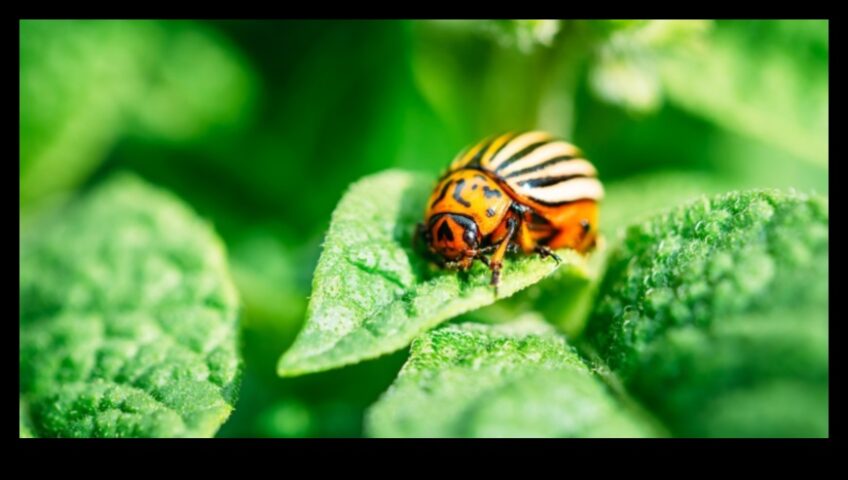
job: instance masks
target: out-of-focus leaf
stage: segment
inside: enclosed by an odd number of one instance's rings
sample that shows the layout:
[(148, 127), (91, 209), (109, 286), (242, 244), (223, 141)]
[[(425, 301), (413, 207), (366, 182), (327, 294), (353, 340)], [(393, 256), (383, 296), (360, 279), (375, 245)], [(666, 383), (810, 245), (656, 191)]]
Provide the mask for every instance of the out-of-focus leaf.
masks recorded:
[(83, 437), (157, 437), (212, 436), (232, 411), (239, 385), (239, 358), (236, 351), (238, 300), (227, 271), (222, 244), (209, 228), (177, 199), (130, 176), (118, 176), (64, 208), (42, 217), (22, 234), (20, 293), (21, 306), (20, 361), (22, 423), (36, 436)]
[[(205, 140), (169, 154), (175, 162), (183, 162), (219, 184), (218, 196), (236, 206), (243, 201), (245, 215), (283, 223), (288, 230), (299, 238), (310, 239), (324, 231), (340, 191), (361, 176), (393, 166), (400, 161), (399, 145), (405, 141), (406, 105), (414, 95), (408, 64), (409, 23), (404, 21), (335, 21), (227, 21), (216, 24), (242, 51), (249, 52), (254, 73), (262, 80), (262, 90), (250, 128), (242, 136), (223, 145)], [(131, 150), (144, 148), (136, 144), (120, 153), (131, 156), (133, 168), (148, 158)], [(408, 161), (412, 164), (428, 157), (413, 152)], [(439, 135), (426, 137), (430, 144)]]
[[(657, 113), (649, 116), (633, 118), (619, 109), (607, 107), (594, 101), (584, 89), (578, 97), (577, 110), (582, 113), (573, 140), (583, 149), (598, 169), (606, 186), (622, 180), (622, 185), (631, 178), (635, 180), (643, 176), (670, 170), (693, 175), (723, 186), (723, 190), (761, 188), (794, 189), (824, 193), (828, 192), (828, 172), (826, 166), (816, 166), (791, 153), (764, 142), (754, 141), (748, 136), (721, 128), (703, 118), (681, 109), (671, 102), (666, 102)], [(653, 204), (654, 190), (646, 185), (644, 190), (627, 196), (637, 214), (641, 203)], [(606, 196), (604, 205), (614, 203), (617, 196), (611, 194)], [(605, 214), (608, 209), (602, 205), (602, 225), (611, 217)]]
[[(422, 221), (426, 200), (434, 187), (435, 179), (402, 171), (389, 171), (362, 179), (352, 186), (342, 199), (334, 214), (314, 276), (306, 324), (292, 347), (280, 359), (279, 374), (289, 376), (329, 369), (390, 353), (406, 346), (420, 333), (464, 312), (490, 304), (497, 300), (490, 284), (490, 271), (478, 263), (466, 274), (449, 271), (433, 272), (423, 255), (412, 248), (412, 238), (416, 223)], [(558, 268), (557, 262), (535, 256), (521, 256), (505, 261), (499, 293), (501, 299), (542, 279)], [(584, 258), (573, 250), (560, 251), (564, 263), (575, 276), (584, 275)]]
[(270, 325), (254, 322), (243, 329), (242, 351), (245, 361), (245, 373), (239, 401), (232, 416), (219, 432), (221, 437), (362, 437), (362, 421), (366, 408), (373, 404), (392, 382), (406, 358), (406, 352), (402, 351), (373, 360), (328, 371), (292, 378), (280, 378), (276, 373), (276, 365), (279, 358), (279, 345), (290, 342), (288, 334), (275, 331)]
[(589, 371), (575, 352), (543, 322), (521, 322), (492, 326), (473, 324), (454, 325), (428, 332), (413, 343), (410, 359), (404, 366), (395, 382), (368, 414), (366, 428), (370, 436), (395, 437), (591, 437), (651, 436), (652, 430), (617, 403), (600, 381)]
[[(491, 43), (486, 36), (476, 35), (467, 29), (450, 28), (456, 23), (469, 23), (452, 21), (448, 22), (416, 22), (412, 51), (411, 66), (416, 88), (445, 130), (439, 142), (430, 142), (429, 149), (442, 148), (442, 153), (436, 158), (425, 157), (420, 160), (441, 169), (463, 146), (495, 132), (529, 128), (535, 126), (540, 90), (538, 86), (544, 67), (543, 51), (528, 56), (515, 49)], [(418, 127), (410, 123), (407, 129), (413, 130)], [(478, 29), (480, 22), (473, 22)]]
[(495, 40), (503, 46), (509, 48), (514, 48), (523, 53), (530, 53), (537, 47), (550, 47), (554, 42), (563, 21), (550, 19), (546, 20), (532, 20), (525, 19), (521, 20), (438, 20), (421, 22), (432, 24), (444, 30), (451, 30), (462, 33), (469, 32), (479, 32)]
[(644, 351), (644, 367), (632, 381), (633, 394), (642, 399), (671, 424), (679, 436), (764, 437), (826, 436), (828, 432), (828, 336), (827, 317), (819, 306), (788, 307), (771, 312), (724, 317), (708, 330), (692, 327), (674, 328)]
[(243, 298), (246, 312), (245, 321), (251, 323), (259, 322), (283, 330), (292, 338), (301, 324), (305, 310), (307, 291), (298, 274), (299, 261), (311, 263), (305, 253), (295, 251), (270, 231), (259, 228), (245, 230), (244, 235), (231, 239), (230, 255), (234, 282)]
[(661, 100), (661, 87), (659, 78), (651, 58), (640, 52), (632, 53), (622, 53), (610, 47), (603, 50), (599, 60), (591, 72), (590, 80), (595, 91), (606, 101), (636, 111), (651, 111), (657, 108)]
[(120, 22), (21, 21), (20, 34), (20, 88), (21, 197), (24, 202), (52, 192), (73, 186), (86, 177), (103, 158), (124, 127), (125, 112), (139, 97), (145, 88), (143, 59), (155, 56), (155, 49), (147, 41), (154, 26), (147, 22), (138, 23), (135, 28), (127, 28)]
[(28, 414), (25, 410), (26, 406), (22, 398), (19, 402), (19, 438), (33, 438), (33, 434), (29, 424)]
[[(701, 199), (631, 227), (622, 243), (612, 255), (595, 312), (588, 325), (587, 340), (600, 357), (649, 408), (666, 420), (674, 433), (688, 435), (751, 435), (826, 436), (827, 398), (828, 207), (826, 197), (768, 191), (749, 191)], [(754, 398), (766, 398), (756, 391), (786, 392), (790, 383), (799, 389), (791, 395), (769, 398), (771, 413), (751, 414), (773, 423), (733, 425), (736, 407), (727, 398), (746, 397), (745, 406), (757, 409)], [(800, 413), (792, 402), (803, 397), (802, 404), (818, 406)], [(787, 363), (797, 362), (793, 368), (784, 368)]]
[(575, 275), (566, 270), (557, 271), (549, 277), (527, 289), (522, 296), (526, 302), (523, 308), (537, 311), (543, 315), (546, 321), (555, 326), (570, 339), (578, 337), (582, 332), (591, 313), (593, 304), (600, 281), (603, 277), (607, 252), (607, 240), (603, 239), (600, 244), (587, 258), (587, 263), (583, 275)]
[(249, 64), (227, 39), (212, 29), (196, 23), (171, 21), (159, 24), (156, 40), (150, 40), (158, 47), (157, 60), (146, 67), (146, 89), (132, 108), (133, 129), (131, 133), (155, 142), (189, 143), (196, 147), (213, 148), (219, 144), (219, 137), (238, 132), (246, 126), (254, 112), (257, 93), (257, 81)]
[(118, 139), (140, 124), (152, 138), (178, 141), (207, 140), (241, 121), (250, 104), (254, 80), (246, 73), (246, 67), (221, 38), (215, 36), (206, 28), (194, 23), (141, 21), (42, 21), (21, 21), (20, 82), (21, 200), (25, 205), (53, 193), (67, 191), (87, 178), (104, 159)]
[(670, 55), (662, 61), (661, 73), (670, 99), (678, 105), (727, 129), (776, 146), (817, 165), (826, 165), (828, 157), (828, 107), (829, 103), (827, 21), (821, 20), (789, 21), (717, 21), (714, 33), (702, 47), (688, 54)]
[(608, 102), (634, 112), (649, 112), (657, 109), (662, 99), (662, 82), (658, 69), (658, 57), (670, 50), (683, 49), (701, 37), (709, 29), (710, 23), (702, 20), (653, 20), (630, 25), (618, 29), (599, 47), (597, 57), (592, 66), (589, 78), (595, 93)]
[(535, 46), (550, 47), (553, 43), (555, 38), (560, 29), (561, 20), (492, 20), (488, 21), (478, 21), (479, 28), (490, 31), (502, 44), (516, 47), (523, 52), (530, 52)]

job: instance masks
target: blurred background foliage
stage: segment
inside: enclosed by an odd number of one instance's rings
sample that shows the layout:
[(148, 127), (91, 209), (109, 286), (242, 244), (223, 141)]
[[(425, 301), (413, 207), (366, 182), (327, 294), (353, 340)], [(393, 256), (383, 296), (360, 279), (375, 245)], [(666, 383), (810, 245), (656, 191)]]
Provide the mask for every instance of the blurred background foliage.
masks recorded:
[[(21, 21), (20, 26), (20, 201), (22, 229), (41, 208), (53, 204), (119, 170), (130, 170), (175, 192), (215, 226), (227, 245), (232, 272), (244, 304), (242, 344), (246, 367), (240, 403), (220, 436), (356, 436), (362, 434), (362, 413), (393, 380), (407, 352), (339, 370), (292, 379), (279, 379), (275, 372), (275, 362), (300, 329), (322, 238), (332, 211), (348, 184), (364, 175), (392, 167), (426, 171), (436, 177), (462, 147), (497, 131), (544, 128), (579, 145), (596, 165), (607, 188), (601, 227), (612, 240), (619, 228), (647, 214), (699, 194), (753, 187), (778, 187), (828, 194), (828, 23), (824, 21), (654, 21), (464, 20), (460, 21)], [(513, 318), (516, 309), (499, 303), (472, 317)], [(511, 305), (536, 302), (532, 291)]]

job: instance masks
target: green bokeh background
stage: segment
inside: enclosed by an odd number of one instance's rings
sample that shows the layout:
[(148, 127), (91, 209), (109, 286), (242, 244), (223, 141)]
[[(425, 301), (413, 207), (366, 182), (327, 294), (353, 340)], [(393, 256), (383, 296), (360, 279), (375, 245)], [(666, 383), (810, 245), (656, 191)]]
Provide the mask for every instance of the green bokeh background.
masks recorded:
[(699, 194), (754, 187), (776, 187), (828, 193), (828, 21), (542, 21), (21, 21), (20, 26), (20, 190), (21, 228), (40, 210), (59, 203), (117, 171), (130, 170), (174, 192), (214, 225), (227, 245), (231, 269), (244, 305), (242, 346), (246, 367), (240, 402), (219, 436), (361, 436), (363, 411), (391, 384), (407, 352), (329, 372), (286, 380), (276, 377), (275, 363), (302, 325), (312, 274), (331, 212), (348, 184), (367, 174), (396, 166), (437, 175), (463, 146), (498, 131), (542, 128), (578, 144), (597, 166), (608, 193), (601, 217), (605, 234), (614, 239), (618, 228), (648, 212)]

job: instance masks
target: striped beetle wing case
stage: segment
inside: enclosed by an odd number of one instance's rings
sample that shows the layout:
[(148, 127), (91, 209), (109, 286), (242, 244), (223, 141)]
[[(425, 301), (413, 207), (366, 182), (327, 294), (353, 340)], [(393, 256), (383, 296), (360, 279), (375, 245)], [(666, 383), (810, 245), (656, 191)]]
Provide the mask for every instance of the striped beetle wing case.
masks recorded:
[(535, 131), (517, 134), (509, 133), (485, 140), (469, 148), (458, 156), (451, 165), (451, 171), (463, 168), (477, 168), (488, 172), (507, 185), (518, 200), (545, 206), (559, 206), (582, 200), (600, 201), (603, 197), (603, 187), (597, 178), (597, 171), (591, 163), (582, 157), (582, 152), (572, 144), (556, 139), (546, 132)]

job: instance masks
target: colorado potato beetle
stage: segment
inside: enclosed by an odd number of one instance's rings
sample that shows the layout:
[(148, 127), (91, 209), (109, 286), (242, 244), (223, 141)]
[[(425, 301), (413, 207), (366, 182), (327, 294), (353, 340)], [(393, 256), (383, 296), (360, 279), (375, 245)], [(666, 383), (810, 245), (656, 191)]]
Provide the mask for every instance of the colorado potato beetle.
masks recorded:
[[(500, 134), (484, 140), (464, 150), (453, 161), (448, 170), (439, 180), (426, 206), (425, 221), (418, 225), (418, 235), (426, 244), (429, 251), (442, 261), (444, 266), (466, 270), (476, 258), (487, 265), (492, 273), (491, 284), (498, 288), (503, 259), (508, 250), (539, 254), (560, 261), (552, 250), (568, 247), (584, 253), (595, 245), (598, 226), (598, 202), (603, 198), (603, 190), (595, 168), (574, 145), (557, 139), (544, 131)], [(492, 256), (487, 260), (484, 253)]]

